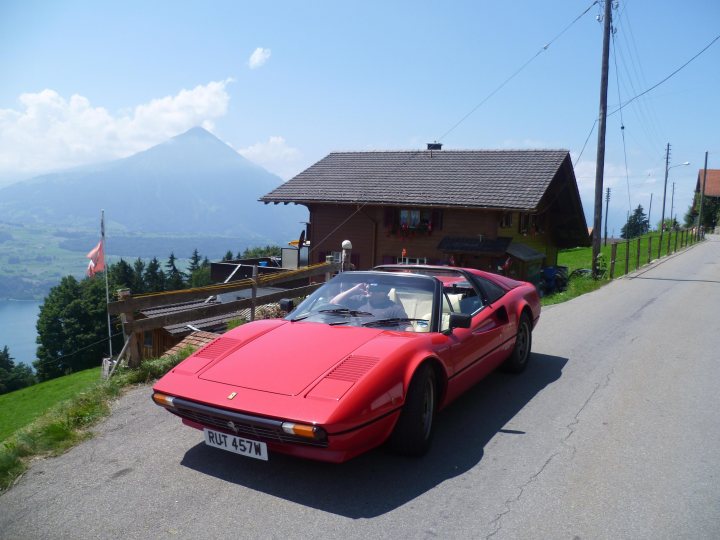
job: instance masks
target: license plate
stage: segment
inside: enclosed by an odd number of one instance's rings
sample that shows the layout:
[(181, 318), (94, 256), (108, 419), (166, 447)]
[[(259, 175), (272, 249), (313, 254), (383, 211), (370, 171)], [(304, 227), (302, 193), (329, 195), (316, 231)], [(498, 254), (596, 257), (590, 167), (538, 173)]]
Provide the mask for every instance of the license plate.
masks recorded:
[(205, 443), (210, 446), (222, 449), (249, 457), (262, 460), (268, 460), (267, 445), (263, 442), (250, 440), (212, 430), (205, 428), (204, 433)]

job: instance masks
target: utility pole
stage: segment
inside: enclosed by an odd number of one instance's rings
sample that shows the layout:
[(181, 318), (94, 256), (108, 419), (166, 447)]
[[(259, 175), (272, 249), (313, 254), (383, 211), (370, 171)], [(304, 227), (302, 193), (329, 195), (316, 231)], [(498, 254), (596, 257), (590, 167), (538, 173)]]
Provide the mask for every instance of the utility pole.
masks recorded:
[(675, 227), (674, 226), (674, 213), (673, 215), (674, 209), (674, 200), (675, 182), (672, 183), (671, 206), (671, 210), (670, 214), (671, 226)]
[(700, 207), (699, 214), (698, 227), (702, 227), (704, 197), (706, 177), (707, 175), (707, 167), (708, 153), (706, 150), (705, 157), (704, 170), (703, 177), (703, 181), (701, 189)]
[(607, 246), (607, 232), (608, 214), (610, 198), (611, 189), (609, 186), (606, 190), (606, 201), (605, 222), (604, 234), (605, 240), (604, 245)]
[(609, 57), (609, 46), (612, 18), (612, 0), (605, 0), (602, 63), (600, 96), (598, 138), (598, 145), (596, 163), (595, 198), (592, 246), (592, 274), (595, 279), (599, 278), (598, 263), (598, 258), (600, 254), (600, 238), (602, 222), (602, 205), (604, 170), (606, 125)]
[(668, 175), (669, 167), (669, 161), (670, 143), (667, 143), (666, 152), (666, 159), (665, 176), (664, 183), (663, 200), (661, 217), (660, 228), (660, 234), (658, 246), (658, 259), (660, 258), (661, 254), (662, 243), (664, 228), (665, 209), (666, 199), (666, 191)]
[(653, 193), (651, 193), (649, 208), (648, 213), (648, 231), (646, 232), (650, 232), (652, 230), (651, 221), (651, 215), (652, 205)]

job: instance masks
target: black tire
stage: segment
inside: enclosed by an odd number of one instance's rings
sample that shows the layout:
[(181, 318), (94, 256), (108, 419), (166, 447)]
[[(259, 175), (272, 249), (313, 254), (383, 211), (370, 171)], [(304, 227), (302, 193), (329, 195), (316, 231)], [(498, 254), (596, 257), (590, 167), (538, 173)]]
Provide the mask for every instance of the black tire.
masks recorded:
[(530, 319), (526, 313), (522, 313), (518, 325), (518, 331), (514, 348), (510, 356), (506, 359), (502, 365), (503, 371), (514, 373), (521, 373), (527, 366), (530, 357), (532, 344), (532, 327)]
[(434, 432), (434, 425), (437, 406), (437, 387), (435, 373), (430, 364), (426, 363), (420, 366), (414, 374), (407, 392), (405, 403), (393, 432), (388, 442), (391, 450), (399, 454), (418, 457), (424, 455), (430, 446)]

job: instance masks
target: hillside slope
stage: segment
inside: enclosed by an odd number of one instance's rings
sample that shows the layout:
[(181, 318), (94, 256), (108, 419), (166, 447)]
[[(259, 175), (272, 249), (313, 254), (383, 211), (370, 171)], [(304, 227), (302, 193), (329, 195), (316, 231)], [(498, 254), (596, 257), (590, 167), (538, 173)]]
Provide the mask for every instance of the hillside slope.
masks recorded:
[(169, 233), (175, 235), (226, 235), (243, 238), (250, 244), (281, 243), (297, 237), (307, 216), (305, 207), (264, 205), (257, 199), (282, 183), (282, 179), (245, 159), (227, 145), (202, 128), (194, 128), (161, 144), (127, 158), (109, 162), (36, 177), (0, 189), (0, 214), (6, 222), (90, 231), (97, 230), (100, 210), (104, 208), (109, 231), (139, 233)]

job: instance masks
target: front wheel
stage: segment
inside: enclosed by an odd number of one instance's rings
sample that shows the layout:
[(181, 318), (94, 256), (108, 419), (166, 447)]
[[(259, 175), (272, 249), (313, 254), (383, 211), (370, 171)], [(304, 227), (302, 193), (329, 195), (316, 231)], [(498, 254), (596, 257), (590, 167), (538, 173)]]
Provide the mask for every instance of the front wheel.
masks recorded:
[(514, 348), (511, 354), (508, 358), (502, 365), (502, 370), (513, 373), (519, 373), (525, 370), (530, 356), (532, 341), (532, 328), (530, 319), (526, 313), (522, 313), (518, 325), (518, 329)]
[(420, 456), (426, 453), (430, 446), (434, 429), (434, 422), (437, 405), (437, 391), (435, 374), (431, 366), (426, 363), (418, 368), (413, 377), (407, 392), (405, 403), (395, 428), (389, 439), (389, 445), (392, 450), (397, 453), (410, 456)]

